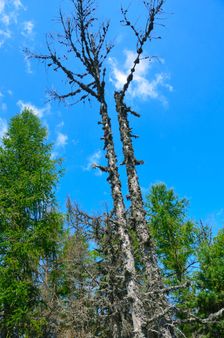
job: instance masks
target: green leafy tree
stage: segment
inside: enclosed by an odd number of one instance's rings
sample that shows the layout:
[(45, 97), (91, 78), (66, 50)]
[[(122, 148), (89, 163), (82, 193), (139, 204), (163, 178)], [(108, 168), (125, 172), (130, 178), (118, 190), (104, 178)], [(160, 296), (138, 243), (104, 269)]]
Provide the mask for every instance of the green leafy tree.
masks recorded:
[(57, 247), (57, 243), (62, 223), (61, 215), (56, 211), (55, 194), (55, 186), (58, 180), (59, 174), (57, 167), (57, 162), (51, 159), (51, 145), (46, 143), (47, 133), (46, 128), (42, 127), (39, 119), (30, 110), (25, 110), (11, 119), (7, 135), (3, 138), (0, 150), (0, 325), (1, 337), (19, 337), (23, 335), (28, 337), (41, 336), (41, 328), (44, 321), (40, 312), (41, 296), (40, 298), (41, 266), (46, 259), (49, 263), (53, 260)]

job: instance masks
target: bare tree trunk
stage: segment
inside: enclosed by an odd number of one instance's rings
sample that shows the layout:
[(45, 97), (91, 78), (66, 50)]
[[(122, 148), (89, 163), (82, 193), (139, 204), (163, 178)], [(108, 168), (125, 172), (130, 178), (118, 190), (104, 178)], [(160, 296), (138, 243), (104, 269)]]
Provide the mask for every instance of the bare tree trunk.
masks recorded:
[[(108, 181), (110, 185), (112, 194), (115, 219), (112, 223), (119, 238), (122, 258), (121, 264), (126, 293), (121, 300), (127, 303), (129, 308), (121, 312), (121, 316), (131, 317), (132, 337), (137, 338), (155, 337), (147, 323), (151, 323), (155, 326), (155, 321), (147, 317), (156, 318), (157, 326), (161, 326), (157, 331), (159, 337), (172, 337), (166, 327), (169, 321), (168, 314), (168, 305), (163, 295), (158, 298), (154, 293), (148, 300), (142, 292), (142, 287), (136, 272), (134, 248), (131, 241), (129, 221), (127, 217), (121, 187), (110, 119), (105, 98), (105, 78), (106, 70), (104, 63), (113, 46), (105, 42), (110, 23), (104, 24), (97, 32), (93, 26), (96, 21), (94, 14), (95, 9), (94, 0), (71, 0), (75, 9), (75, 16), (67, 19), (60, 12), (60, 20), (65, 34), (58, 34), (57, 39), (61, 46), (65, 46), (65, 54), (56, 51), (51, 43), (47, 43), (48, 55), (30, 55), (46, 62), (49, 67), (53, 67), (54, 71), (60, 71), (65, 77), (69, 86), (68, 91), (62, 95), (52, 91), (52, 96), (59, 100), (73, 99), (78, 96), (78, 101), (84, 101), (91, 97), (96, 99), (100, 105), (101, 124), (104, 132), (104, 147), (107, 163), (106, 167), (97, 164), (93, 166), (108, 174)], [(124, 103), (124, 97), (132, 80), (136, 67), (140, 63), (144, 44), (150, 38), (150, 34), (153, 29), (155, 17), (161, 10), (164, 0), (157, 0), (153, 1), (142, 1), (147, 11), (146, 25), (144, 30), (139, 33), (127, 18), (128, 11), (122, 11), (124, 17), (123, 24), (132, 28), (137, 40), (137, 55), (132, 68), (121, 93), (115, 93), (116, 107), (119, 118), (119, 125), (127, 173), (131, 204), (131, 221), (136, 231), (141, 251), (142, 261), (147, 273), (148, 289), (153, 290), (162, 288), (160, 275), (155, 256), (153, 243), (148, 233), (142, 197), (135, 166), (139, 163), (135, 160), (127, 114), (130, 110)], [(78, 71), (67, 68), (70, 64), (68, 59), (70, 52), (72, 56), (72, 65), (75, 58), (81, 67)], [(120, 333), (116, 332), (113, 337), (119, 337)], [(125, 321), (123, 318), (123, 326)]]
[(104, 133), (104, 141), (106, 153), (105, 157), (107, 158), (108, 166), (107, 170), (109, 175), (108, 180), (111, 186), (112, 196), (113, 197), (114, 209), (118, 231), (120, 238), (123, 256), (124, 272), (125, 282), (127, 290), (127, 298), (130, 303), (130, 308), (133, 324), (133, 330), (134, 332), (133, 337), (140, 338), (144, 338), (143, 329), (144, 321), (142, 307), (143, 305), (139, 296), (139, 290), (137, 282), (134, 257), (131, 248), (130, 238), (129, 236), (125, 214), (125, 208), (121, 188), (121, 184), (117, 166), (117, 162), (112, 135), (110, 118), (109, 118), (105, 101), (101, 103), (100, 111)]
[[(148, 226), (146, 220), (146, 214), (136, 168), (136, 165), (143, 164), (143, 161), (137, 161), (135, 155), (132, 141), (132, 137), (137, 137), (132, 134), (132, 130), (130, 127), (128, 117), (128, 113), (133, 113), (129, 107), (123, 102), (123, 93), (115, 92), (114, 96), (116, 104), (116, 110), (118, 114), (119, 127), (123, 153), (124, 157), (124, 161), (123, 164), (125, 164), (128, 182), (129, 197), (131, 202), (131, 223), (138, 237), (141, 256), (142, 258), (142, 262), (146, 271), (147, 279), (147, 288), (151, 290), (155, 288), (159, 289), (163, 287), (160, 273), (156, 257), (154, 244), (150, 236)], [(148, 299), (148, 302), (152, 301), (152, 305), (148, 307), (151, 308), (151, 317), (156, 313), (160, 313), (162, 308), (163, 310), (170, 307), (163, 293), (154, 295), (154, 297), (152, 292), (152, 299)], [(162, 337), (174, 337), (173, 333), (171, 334), (170, 330), (164, 327), (162, 331)], [(166, 325), (166, 319), (170, 322), (168, 314), (162, 324)]]

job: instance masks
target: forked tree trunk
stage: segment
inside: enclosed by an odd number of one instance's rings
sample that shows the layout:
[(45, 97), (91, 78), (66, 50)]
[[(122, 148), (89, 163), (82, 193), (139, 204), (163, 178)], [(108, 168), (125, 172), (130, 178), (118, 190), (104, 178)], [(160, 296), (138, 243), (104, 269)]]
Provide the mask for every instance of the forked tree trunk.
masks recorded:
[(117, 160), (115, 152), (110, 119), (108, 115), (107, 106), (105, 101), (101, 102), (100, 112), (104, 134), (104, 141), (106, 154), (105, 155), (108, 162), (108, 166), (106, 170), (108, 171), (108, 180), (111, 186), (111, 188), (114, 206), (114, 211), (116, 218), (117, 227), (121, 243), (122, 250), (124, 274), (127, 291), (127, 298), (130, 304), (130, 309), (133, 325), (133, 337), (138, 338), (144, 338), (143, 330), (144, 322), (142, 303), (139, 296), (139, 288), (137, 283), (137, 280), (134, 257), (132, 252), (130, 239), (127, 224), (125, 213), (125, 208), (121, 189), (121, 185), (117, 165)]
[[(116, 110), (118, 114), (119, 129), (124, 159), (123, 163), (126, 168), (128, 183), (129, 196), (131, 204), (131, 222), (139, 241), (139, 247), (143, 265), (145, 269), (147, 277), (147, 288), (152, 291), (155, 290), (155, 285), (157, 290), (163, 287), (160, 272), (155, 253), (155, 247), (150, 235), (146, 219), (146, 214), (138, 177), (136, 167), (136, 165), (142, 164), (142, 161), (137, 161), (136, 159), (132, 141), (132, 137), (136, 137), (132, 133), (129, 122), (128, 115), (131, 111), (123, 101), (123, 92), (115, 92), (114, 96), (116, 105)], [(164, 295), (165, 294), (154, 293), (156, 294), (151, 293), (151, 299), (148, 299), (148, 303), (152, 302), (152, 305), (148, 307), (152, 309), (150, 315), (152, 318), (156, 313), (161, 313), (161, 308), (164, 309), (170, 307)], [(164, 337), (174, 337), (174, 333), (169, 328), (165, 327), (161, 330), (161, 335)], [(166, 321), (169, 319), (167, 314), (167, 318), (160, 323), (166, 325)]]
[[(101, 124), (104, 132), (104, 147), (107, 166), (94, 165), (107, 173), (113, 199), (115, 219), (114, 225), (121, 244), (122, 269), (125, 285), (126, 297), (121, 301), (126, 301), (128, 305), (128, 314), (132, 319), (131, 324), (133, 333), (131, 337), (138, 338), (155, 337), (150, 329), (157, 324), (158, 337), (174, 337), (167, 328), (169, 318), (164, 316), (168, 313), (169, 308), (164, 296), (158, 292), (162, 285), (153, 244), (148, 232), (143, 202), (135, 166), (139, 163), (135, 159), (128, 119), (129, 110), (123, 101), (126, 92), (132, 80), (137, 65), (140, 61), (143, 51), (143, 46), (149, 38), (154, 26), (155, 16), (160, 13), (164, 0), (142, 1), (148, 12), (148, 17), (146, 21), (146, 26), (143, 32), (138, 32), (134, 25), (127, 19), (127, 11), (123, 10), (123, 23), (131, 28), (137, 39), (137, 55), (122, 92), (115, 93), (116, 107), (118, 114), (121, 138), (128, 180), (128, 184), (131, 202), (131, 214), (132, 224), (136, 230), (139, 246), (141, 250), (142, 263), (146, 271), (148, 292), (151, 296), (148, 300), (142, 292), (141, 281), (136, 273), (134, 249), (131, 241), (130, 232), (121, 186), (109, 114), (105, 98), (105, 77), (106, 69), (103, 64), (111, 50), (112, 46), (105, 41), (110, 24), (103, 25), (96, 33), (94, 26), (96, 19), (93, 14), (95, 10), (94, 0), (72, 0), (75, 10), (75, 16), (66, 20), (60, 12), (60, 17), (65, 36), (58, 34), (58, 40), (61, 46), (65, 46), (65, 55), (60, 57), (50, 43), (47, 44), (49, 55), (33, 55), (37, 58), (48, 62), (48, 66), (61, 71), (64, 75), (72, 89), (63, 95), (53, 92), (53, 97), (62, 100), (78, 96), (81, 101), (91, 97), (96, 99), (100, 105)], [(72, 63), (74, 58), (83, 66), (79, 73), (66, 67)], [(72, 52), (71, 63), (68, 62), (68, 56)], [(115, 332), (114, 337), (118, 338), (121, 333)], [(155, 289), (157, 293), (152, 293)], [(146, 326), (150, 323), (151, 327)]]

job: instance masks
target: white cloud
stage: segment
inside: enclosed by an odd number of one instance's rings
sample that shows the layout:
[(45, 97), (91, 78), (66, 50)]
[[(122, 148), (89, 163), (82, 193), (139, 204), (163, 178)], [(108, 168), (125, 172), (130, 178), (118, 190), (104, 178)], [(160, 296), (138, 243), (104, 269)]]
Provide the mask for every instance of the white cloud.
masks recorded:
[[(151, 68), (152, 68), (153, 60), (149, 61), (148, 59), (142, 59), (140, 63), (137, 65), (133, 80), (128, 90), (128, 94), (133, 98), (136, 97), (140, 97), (143, 99), (149, 99), (147, 98), (157, 99), (166, 104), (166, 98), (161, 94), (160, 90), (161, 86), (167, 88), (167, 90), (172, 91), (173, 87), (166, 82), (169, 78), (168, 74), (163, 73), (159, 73), (154, 75), (154, 77), (151, 81), (146, 77)], [(112, 72), (111, 76), (111, 80), (117, 90), (121, 90), (126, 81), (126, 80), (131, 68), (133, 67), (133, 62), (136, 56), (136, 53), (130, 50), (124, 50), (125, 57), (125, 61), (123, 67), (119, 67), (117, 60), (112, 58), (108, 58), (110, 63)]]
[[(18, 32), (22, 31), (21, 27), (17, 27), (18, 25), (21, 26), (21, 22), (18, 22), (19, 15), (21, 10), (25, 10), (25, 8), (20, 0), (0, 0), (0, 47), (4, 45), (6, 41), (14, 36)], [(26, 36), (29, 36), (33, 29), (32, 23), (30, 20), (24, 23), (23, 31), (25, 35), (26, 32)]]
[(24, 60), (26, 68), (26, 72), (29, 74), (31, 74), (34, 72), (32, 70), (30, 58), (26, 55), (24, 53)]
[[(100, 150), (98, 150), (95, 152), (87, 158), (87, 164), (83, 168), (84, 171), (89, 171), (93, 169), (94, 165), (99, 165), (99, 163), (102, 158), (102, 151)], [(100, 176), (102, 175), (102, 171), (98, 169), (97, 168), (95, 174), (96, 176)]]
[[(65, 146), (68, 142), (68, 136), (64, 133), (61, 132), (61, 130), (64, 126), (64, 122), (63, 120), (59, 122), (56, 126), (56, 131), (57, 135), (55, 143), (55, 147), (57, 148), (62, 147), (60, 148), (65, 147)], [(57, 152), (54, 153), (57, 154)]]
[(0, 15), (4, 10), (5, 6), (5, 2), (7, 1), (4, 0), (0, 0)]
[(8, 26), (10, 23), (10, 16), (6, 14), (4, 14), (1, 19), (2, 23), (6, 26)]
[(68, 136), (67, 135), (60, 132), (58, 132), (58, 133), (55, 144), (56, 147), (63, 147), (67, 144), (68, 140)]
[(26, 37), (31, 36), (33, 33), (34, 23), (30, 20), (28, 21), (23, 22), (23, 28), (22, 35), (24, 35)]
[(0, 118), (0, 139), (2, 139), (2, 138), (7, 132), (8, 128), (7, 121), (4, 119)]
[(25, 8), (20, 0), (0, 0), (0, 17), (1, 21), (4, 24), (8, 25), (8, 24), (13, 22), (16, 23), (18, 18), (19, 12), (21, 9), (25, 10)]
[(49, 112), (51, 108), (50, 104), (48, 104), (44, 107), (43, 108), (39, 108), (36, 106), (28, 102), (25, 102), (21, 100), (20, 99), (17, 103), (17, 104), (20, 109), (20, 113), (21, 112), (25, 109), (28, 109), (32, 111), (34, 115), (39, 116), (37, 117), (41, 118), (45, 115), (44, 114)]
[(12, 1), (14, 6), (15, 6), (15, 8), (19, 9), (20, 7), (24, 8), (24, 7), (21, 1), (19, 0), (14, 0)]

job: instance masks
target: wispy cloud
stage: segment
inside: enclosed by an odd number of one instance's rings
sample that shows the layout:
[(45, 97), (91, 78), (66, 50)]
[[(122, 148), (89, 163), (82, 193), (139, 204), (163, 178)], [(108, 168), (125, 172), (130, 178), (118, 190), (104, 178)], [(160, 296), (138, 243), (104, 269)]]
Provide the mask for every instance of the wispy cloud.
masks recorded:
[(31, 20), (23, 22), (23, 26), (22, 35), (26, 37), (31, 37), (33, 35), (34, 23)]
[(56, 147), (64, 147), (68, 142), (68, 136), (65, 134), (61, 132), (58, 132), (58, 133), (55, 144)]
[(2, 29), (0, 29), (0, 47), (2, 47), (7, 39), (11, 38), (11, 33), (8, 28), (4, 30)]
[(8, 128), (8, 126), (7, 121), (4, 119), (0, 118), (0, 143), (2, 138), (7, 132)]
[(20, 99), (17, 103), (18, 107), (19, 107), (21, 112), (25, 109), (28, 109), (32, 111), (34, 115), (39, 116), (37, 117), (42, 118), (45, 114), (50, 112), (51, 107), (50, 104), (48, 104), (45, 106), (41, 108), (39, 108), (33, 104), (29, 102), (25, 102), (21, 100)]
[[(172, 91), (173, 89), (171, 85), (167, 83), (169, 78), (168, 74), (164, 73), (159, 73), (155, 74), (151, 80), (148, 79), (148, 74), (151, 69), (154, 62), (152, 59), (149, 63), (149, 59), (142, 59), (140, 63), (137, 66), (132, 83), (128, 91), (128, 93), (132, 98), (137, 97), (144, 99), (157, 99), (166, 104), (166, 99), (161, 92), (161, 88), (164, 87), (169, 91)], [(121, 90), (125, 83), (128, 75), (133, 65), (133, 62), (136, 56), (136, 52), (129, 50), (124, 50), (125, 57), (125, 61), (122, 66), (118, 64), (117, 60), (113, 58), (108, 58), (111, 66), (111, 80), (117, 90)]]
[(8, 108), (6, 103), (4, 102), (2, 103), (0, 103), (0, 110), (3, 112), (7, 111)]
[[(64, 121), (62, 120), (58, 123), (57, 124), (55, 130), (57, 136), (56, 137), (55, 143), (55, 148), (63, 148), (67, 145), (68, 141), (68, 135), (61, 131), (64, 126)], [(54, 153), (57, 153), (57, 149), (56, 152)]]
[[(0, 113), (3, 112), (7, 111), (7, 104), (4, 102), (5, 94), (2, 94), (4, 93), (0, 91)], [(8, 92), (9, 91), (7, 91), (6, 95), (7, 93), (9, 96)]]
[(10, 26), (17, 24), (17, 20), (21, 9), (25, 9), (21, 1), (17, 0), (0, 0), (0, 22), (1, 36), (0, 41), (1, 45), (9, 38), (11, 37), (11, 33)]
[[(87, 159), (87, 163), (83, 168), (84, 171), (89, 171), (93, 169), (94, 165), (99, 165), (99, 163), (102, 158), (102, 152), (101, 150), (97, 150), (97, 151), (90, 155)], [(95, 173), (96, 176), (101, 176), (102, 174), (101, 170), (97, 169), (94, 170), (96, 170)]]
[(21, 0), (0, 0), (0, 47), (4, 45), (8, 40), (14, 37), (19, 34), (23, 35), (24, 38), (29, 39), (33, 37), (34, 24), (31, 19), (23, 22), (19, 20), (20, 16), (20, 13), (26, 9)]
[(31, 74), (34, 72), (32, 70), (30, 58), (25, 54), (24, 55), (24, 60), (26, 68), (26, 72), (29, 74)]
[(24, 7), (21, 1), (19, 0), (12, 0), (12, 2), (16, 9), (18, 9), (22, 7), (23, 9)]

